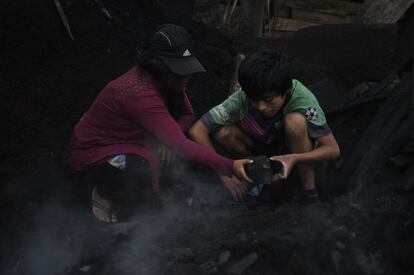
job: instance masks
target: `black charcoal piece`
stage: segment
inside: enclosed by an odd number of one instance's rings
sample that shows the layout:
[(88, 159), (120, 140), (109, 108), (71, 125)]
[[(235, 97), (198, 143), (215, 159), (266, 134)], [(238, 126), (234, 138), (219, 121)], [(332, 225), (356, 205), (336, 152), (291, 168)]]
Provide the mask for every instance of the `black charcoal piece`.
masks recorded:
[(264, 156), (265, 155), (262, 155), (258, 156), (254, 156), (250, 158), (254, 161), (253, 163), (249, 164), (247, 168), (247, 172), (248, 176), (252, 179), (254, 185), (255, 184), (262, 184), (267, 185), (271, 184), (272, 175), (271, 162), (268, 157)]
[(271, 166), (271, 170), (273, 175), (274, 174), (280, 173), (283, 167), (282, 163), (280, 161), (274, 160), (270, 160)]

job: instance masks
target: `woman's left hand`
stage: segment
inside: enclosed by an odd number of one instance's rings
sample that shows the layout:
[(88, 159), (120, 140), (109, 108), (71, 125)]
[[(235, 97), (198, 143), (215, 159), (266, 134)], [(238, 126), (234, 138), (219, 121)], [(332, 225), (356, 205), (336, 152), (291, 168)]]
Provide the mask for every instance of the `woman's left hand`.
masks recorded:
[(254, 162), (252, 161), (254, 160), (246, 159), (241, 159), (237, 160), (234, 160), (233, 165), (233, 174), (241, 181), (246, 184), (254, 183), (253, 182), (248, 176), (245, 170), (245, 165), (247, 165)]
[(281, 171), (279, 173), (272, 175), (272, 179), (273, 181), (277, 181), (281, 179), (287, 179), (292, 169), (296, 163), (296, 159), (294, 155), (288, 154), (286, 155), (273, 156), (269, 158), (269, 159), (273, 161), (280, 161), (283, 167)]
[(176, 156), (175, 154), (168, 149), (165, 145), (161, 145), (157, 151), (158, 155), (159, 155), (160, 161), (161, 166), (168, 166), (175, 160)]

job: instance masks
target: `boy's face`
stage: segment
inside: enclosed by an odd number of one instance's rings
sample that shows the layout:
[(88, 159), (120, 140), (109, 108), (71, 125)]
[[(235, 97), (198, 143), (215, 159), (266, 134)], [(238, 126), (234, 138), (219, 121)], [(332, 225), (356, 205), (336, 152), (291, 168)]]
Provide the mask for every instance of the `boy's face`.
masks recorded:
[(268, 117), (271, 117), (276, 115), (282, 107), (285, 101), (286, 97), (286, 95), (280, 96), (282, 95), (278, 95), (271, 93), (267, 94), (265, 94), (261, 100), (256, 101), (252, 101), (253, 106), (257, 109), (264, 115)]

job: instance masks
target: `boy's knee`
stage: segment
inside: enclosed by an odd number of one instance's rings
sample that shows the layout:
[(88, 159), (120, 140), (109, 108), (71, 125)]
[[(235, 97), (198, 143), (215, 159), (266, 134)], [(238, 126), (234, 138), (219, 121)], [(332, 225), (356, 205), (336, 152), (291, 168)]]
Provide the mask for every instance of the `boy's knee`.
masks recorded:
[(308, 135), (308, 131), (306, 119), (301, 113), (293, 112), (294, 113), (289, 113), (284, 116), (283, 120), (285, 131), (288, 136), (297, 137), (303, 137)]
[(234, 130), (232, 126), (223, 126), (225, 127), (221, 127), (219, 131), (216, 134), (215, 132), (214, 138), (220, 143), (226, 143), (231, 140), (234, 136)]

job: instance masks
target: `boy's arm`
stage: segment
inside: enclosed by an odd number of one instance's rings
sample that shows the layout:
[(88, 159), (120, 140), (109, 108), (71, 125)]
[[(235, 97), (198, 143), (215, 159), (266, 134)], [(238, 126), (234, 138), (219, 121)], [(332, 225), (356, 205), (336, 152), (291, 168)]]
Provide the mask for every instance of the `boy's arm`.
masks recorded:
[(309, 163), (309, 164), (318, 162), (326, 160), (332, 160), (340, 155), (340, 150), (335, 138), (332, 133), (331, 135), (322, 136), (318, 138), (317, 137), (318, 147), (311, 151), (304, 153), (297, 153), (286, 155), (287, 156), (291, 156), (295, 161), (295, 163)]
[(216, 106), (211, 109), (205, 114), (192, 126), (188, 132), (190, 137), (196, 142), (205, 147), (210, 149), (215, 150), (213, 145), (210, 139), (210, 134), (216, 131), (225, 125), (235, 124), (243, 117), (247, 110), (248, 106), (248, 101), (243, 91), (239, 90), (232, 94), (225, 100), (220, 104)]
[(247, 111), (249, 106), (249, 102), (245, 94), (242, 90), (238, 90), (232, 94), (220, 104), (212, 108), (200, 118), (201, 122), (206, 126), (210, 133), (212, 133), (220, 129), (222, 126), (234, 124), (241, 120), (245, 115)]
[[(305, 117), (308, 129), (309, 137), (317, 141), (318, 147), (311, 151), (304, 153), (296, 153), (279, 156), (274, 156), (270, 159), (281, 161), (284, 167), (281, 177), (286, 178), (295, 164), (300, 163), (313, 163), (325, 160), (329, 160), (338, 157), (340, 153), (339, 147), (333, 134), (327, 123), (326, 117), (315, 96), (310, 91), (303, 87), (300, 89), (295, 89), (292, 98), (284, 109), (284, 114), (296, 112), (301, 114)], [(296, 81), (298, 84), (303, 85)]]
[(197, 143), (205, 147), (210, 149), (215, 150), (213, 145), (210, 139), (210, 132), (208, 129), (201, 120), (199, 120), (189, 129), (188, 133), (191, 139), (192, 139)]
[(318, 146), (317, 148), (311, 151), (304, 153), (296, 153), (270, 157), (271, 160), (279, 161), (283, 164), (283, 169), (281, 173), (277, 175), (273, 180), (282, 179), (286, 179), (290, 173), (291, 169), (298, 163), (314, 163), (326, 160), (330, 160), (336, 158), (340, 155), (340, 150), (336, 140), (333, 134), (322, 136), (317, 138)]

